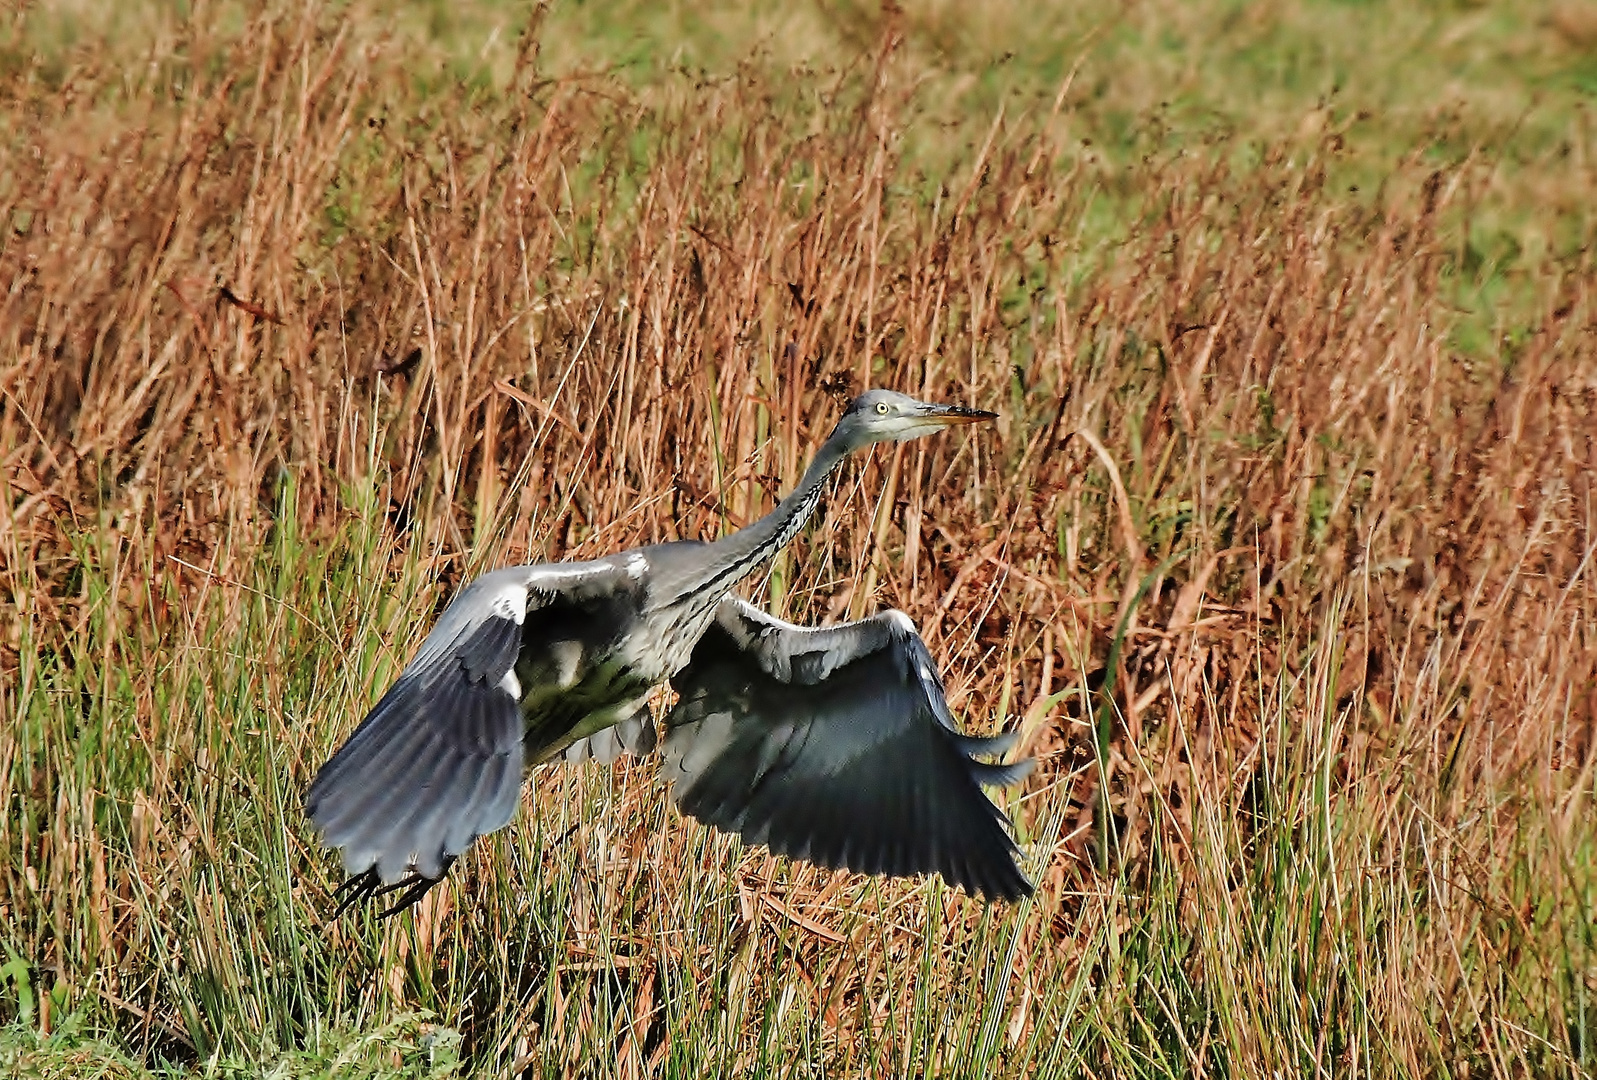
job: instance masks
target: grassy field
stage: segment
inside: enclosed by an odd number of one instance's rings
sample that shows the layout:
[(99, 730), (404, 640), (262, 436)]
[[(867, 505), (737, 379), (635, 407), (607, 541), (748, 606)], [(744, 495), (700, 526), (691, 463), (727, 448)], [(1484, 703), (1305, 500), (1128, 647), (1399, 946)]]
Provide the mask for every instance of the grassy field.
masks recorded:
[[(0, 1073), (27, 1076), (1303, 1076), (1591, 1077), (1597, 1070), (1597, 276), (1597, 4), (1255, 2), (875, 5), (463, 4), (120, 4), (81, 0), (0, 14)], [(1016, 907), (986, 907), (934, 881), (885, 882), (789, 864), (680, 819), (650, 763), (538, 769), (515, 827), (479, 845), (411, 917), (330, 921), (339, 869), (305, 825), (299, 795), (469, 575), (512, 560), (585, 558), (634, 543), (717, 535), (761, 514), (796, 477), (851, 393), (882, 385), (1001, 411), (993, 428), (882, 450), (845, 472), (819, 519), (750, 593), (786, 616), (818, 622), (897, 605), (920, 624), (968, 730), (1021, 729), (1039, 770), (1007, 799), (1039, 893)]]

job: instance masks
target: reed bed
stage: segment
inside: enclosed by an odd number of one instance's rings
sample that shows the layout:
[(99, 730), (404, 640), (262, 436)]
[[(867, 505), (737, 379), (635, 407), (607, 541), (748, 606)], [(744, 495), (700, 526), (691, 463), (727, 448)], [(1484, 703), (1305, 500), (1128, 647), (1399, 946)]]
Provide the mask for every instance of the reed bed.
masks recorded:
[[(1357, 194), (1340, 182), (1346, 135), (1335, 119), (1256, 142), (1232, 134), (1116, 160), (1068, 135), (1076, 87), (951, 136), (928, 124), (892, 12), (842, 73), (779, 80), (752, 62), (723, 79), (682, 72), (641, 89), (601, 71), (548, 72), (534, 18), (502, 79), (450, 78), (333, 8), (280, 1), (249, 17), (160, 21), (145, 63), (123, 67), (86, 48), (64, 69), (7, 59), (0, 248), (0, 799), (0, 1003), (15, 1060), (71, 1074), (85, 1045), (108, 1075), (278, 1068), (278, 1075), (1165, 1075), (1590, 1076), (1597, 1065), (1597, 839), (1592, 804), (1597, 758), (1597, 345), (1590, 248), (1551, 254), (1485, 319), (1459, 313), (1470, 222), (1492, 198), (1491, 161), (1418, 148)], [(1040, 769), (1007, 800), (1039, 891), (1017, 907), (986, 907), (933, 881), (882, 882), (778, 861), (679, 818), (649, 762), (535, 771), (516, 827), (479, 845), (411, 918), (329, 921), (337, 860), (320, 851), (297, 806), (307, 780), (401, 666), (452, 591), (482, 568), (724, 533), (762, 514), (796, 477), (850, 395), (872, 385), (998, 410), (993, 428), (881, 450), (845, 473), (816, 523), (750, 592), (787, 618), (824, 622), (895, 605), (920, 625), (968, 729), (1020, 729)]]

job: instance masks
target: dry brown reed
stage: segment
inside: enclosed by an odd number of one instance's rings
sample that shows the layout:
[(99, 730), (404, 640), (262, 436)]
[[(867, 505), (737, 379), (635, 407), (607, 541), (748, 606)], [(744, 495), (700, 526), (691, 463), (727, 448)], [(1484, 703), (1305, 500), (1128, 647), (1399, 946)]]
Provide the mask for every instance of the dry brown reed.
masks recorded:
[[(176, 28), (147, 69), (6, 70), (6, 181), (0, 185), (0, 581), (10, 608), (0, 644), (6, 714), (24, 716), (52, 656), (155, 762), (141, 791), (109, 791), (127, 835), (98, 829), (48, 747), (0, 752), (7, 785), (0, 892), (13, 948), (76, 979), (157, 941), (132, 913), (194, 870), (188, 850), (221, 844), (198, 812), (181, 813), (208, 704), (166, 699), (160, 659), (244, 623), (256, 561), (290, 528), (313, 546), (339, 543), (363, 485), (381, 491), (394, 583), (440, 582), (379, 649), (402, 662), (435, 598), (489, 563), (590, 556), (634, 544), (719, 534), (759, 515), (794, 478), (850, 393), (879, 385), (1000, 410), (997, 431), (881, 452), (842, 481), (818, 525), (773, 572), (763, 595), (791, 617), (820, 621), (893, 604), (912, 615), (943, 662), (955, 709), (978, 729), (1020, 722), (1042, 767), (1015, 810), (1038, 852), (1039, 899), (1021, 926), (1009, 1040), (1058, 1022), (1039, 1003), (1098, 927), (1125, 917), (1108, 885), (1193, 866), (1180, 923), (1226, 922), (1249, 832), (1287, 746), (1306, 747), (1354, 844), (1327, 862), (1375, 891), (1438, 890), (1403, 949), (1412, 982), (1365, 955), (1394, 1033), (1448, 1004), (1441, 1049), (1393, 1035), (1409, 1062), (1508, 1057), (1517, 1037), (1491, 1025), (1493, 981), (1454, 962), (1461, 944), (1524, 977), (1503, 993), (1572, 1024), (1548, 941), (1581, 954), (1590, 996), (1592, 945), (1569, 938), (1571, 914), (1590, 902), (1590, 800), (1596, 756), (1597, 357), (1589, 255), (1533, 282), (1529, 330), (1481, 357), (1450, 345), (1453, 236), (1474, 166), (1400, 163), (1374, 201), (1333, 190), (1337, 134), (1271, 147), (1245, 168), (1229, 142), (1110, 168), (1041, 116), (1001, 116), (943, 176), (918, 176), (910, 75), (895, 65), (892, 28), (840, 84), (776, 88), (758, 72), (633, 92), (600, 75), (544, 78), (529, 33), (511, 85), (489, 89), (403, 70), (406, 53), (312, 7), (272, 9), (232, 36), (202, 23)], [(887, 976), (919, 948), (926, 893), (795, 868), (781, 876), (754, 852), (737, 862), (741, 919), (802, 928), (791, 954), (845, 1070)], [(657, 927), (692, 923), (691, 864), (647, 768), (622, 772), (613, 825), (575, 820), (583, 848), (619, 859), (570, 910), (573, 942), (626, 938), (639, 966), (660, 961)], [(365, 686), (326, 715), (263, 715), (299, 784), (357, 716)], [(482, 863), (421, 919), (423, 953), (494, 886)], [(643, 1026), (618, 1058), (646, 1068), (655, 976), (626, 984)], [(174, 1031), (193, 1028), (132, 982), (106, 992)], [(1276, 1060), (1264, 1036), (1231, 1033), (1233, 1064)], [(573, 780), (540, 774), (528, 810), (548, 815)], [(368, 624), (299, 628), (356, 653)], [(1238, 822), (1233, 860), (1203, 861), (1218, 821)], [(593, 1009), (557, 977), (535, 1009)], [(222, 594), (235, 616), (197, 631), (196, 611)], [(944, 895), (948, 925), (976, 927), (981, 911)], [(744, 989), (782, 975), (739, 952)], [(882, 916), (846, 929), (834, 917), (842, 903)], [(640, 929), (603, 926), (632, 897)], [(1117, 200), (1123, 225), (1093, 226), (1103, 200)]]

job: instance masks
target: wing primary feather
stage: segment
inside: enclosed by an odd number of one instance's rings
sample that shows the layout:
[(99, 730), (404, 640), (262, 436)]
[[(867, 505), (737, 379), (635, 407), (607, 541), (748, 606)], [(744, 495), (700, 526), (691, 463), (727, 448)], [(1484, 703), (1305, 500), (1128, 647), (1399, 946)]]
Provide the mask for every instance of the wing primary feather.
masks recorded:
[(424, 765), (432, 755), (437, 739), (430, 703), (412, 698), (396, 703), (399, 707), (389, 718), (396, 732), (354, 770), (336, 782), (335, 793), (340, 790), (346, 793), (342, 817), (346, 820), (353, 815), (370, 813), (373, 808), (388, 801), (409, 773)]
[[(725, 829), (733, 829), (732, 821), (741, 813), (742, 806), (737, 805), (739, 791), (744, 791), (737, 774), (736, 754), (723, 749), (722, 753), (708, 762), (695, 774), (689, 774), (677, 801), (682, 811), (708, 824)], [(735, 752), (735, 743), (727, 743), (728, 748)], [(689, 749), (689, 754), (698, 747), (694, 746)]]
[(932, 814), (926, 798), (925, 786), (921, 770), (901, 772), (908, 813), (906, 817), (913, 827), (901, 831), (897, 839), (897, 874), (904, 875), (919, 872), (921, 863), (928, 864), (932, 861), (929, 855), (935, 840), (925, 832), (925, 824), (931, 822)]
[(495, 761), (491, 759), (457, 788), (457, 809), (443, 836), (443, 849), (446, 855), (458, 855), (464, 853), (479, 834), (475, 827), (475, 819), (482, 794), (493, 779)]
[(980, 891), (977, 885), (977, 877), (972, 866), (972, 853), (971, 846), (965, 836), (960, 835), (957, 825), (950, 821), (953, 842), (947, 852), (948, 870), (943, 873), (950, 883), (960, 888), (969, 895), (979, 895)]
[(428, 786), (422, 778), (430, 772), (435, 772), (440, 762), (436, 753), (416, 754), (395, 777), (373, 787), (374, 795), (366, 804), (360, 817), (352, 826), (357, 838), (349, 846), (351, 850), (364, 850), (375, 857), (379, 875), (385, 883), (395, 881), (404, 873), (414, 849), (412, 826), (419, 812), (426, 812), (425, 795)]
[[(437, 731), (428, 729), (424, 740), (405, 758), (396, 758), (388, 771), (365, 781), (371, 794), (362, 804), (360, 819), (353, 824), (360, 837), (350, 848), (362, 848), (375, 854), (383, 881), (395, 881), (409, 865), (413, 854), (419, 853), (419, 821), (433, 811), (448, 812), (451, 788), (440, 781), (459, 777), (460, 768), (446, 769), (459, 754), (444, 744)], [(460, 711), (457, 717), (462, 723), (478, 723), (490, 705), (480, 692), (460, 695), (455, 705)]]
[(1004, 888), (1002, 883), (1007, 865), (1011, 863), (1013, 857), (1006, 837), (1002, 839), (996, 836), (983, 838), (985, 842), (981, 843), (980, 856), (975, 859), (979, 876), (978, 887), (981, 894), (988, 900), (1003, 899)]
[(518, 748), (507, 752), (500, 759), (503, 763), (500, 778), (488, 807), (489, 815), (483, 818), (479, 834), (487, 834), (505, 826), (512, 820), (520, 804), (520, 793), (522, 781), (522, 763)]
[(859, 793), (857, 788), (845, 786), (832, 799), (832, 818), (835, 823), (834, 844), (838, 866), (854, 872), (870, 873), (861, 863), (861, 815), (856, 813), (856, 802)]
[(485, 824), (495, 816), (490, 813), (492, 802), (499, 790), (508, 763), (504, 757), (488, 759), (471, 788), (469, 799), (465, 802), (456, 825), (446, 839), (446, 850), (451, 854), (463, 853), (470, 844), (485, 832)]
[(385, 749), (395, 738), (415, 735), (415, 728), (408, 723), (401, 703), (409, 701), (414, 694), (419, 680), (416, 675), (403, 676), (380, 699), (349, 739), (319, 771), (307, 793), (307, 807), (319, 803), (324, 795), (340, 786), (347, 774), (358, 767), (367, 766), (382, 755)]
[(447, 854), (444, 850), (444, 841), (454, 809), (450, 795), (467, 760), (459, 751), (447, 750), (441, 758), (438, 769), (432, 779), (436, 789), (428, 793), (430, 804), (425, 812), (418, 816), (412, 827), (412, 844), (417, 873), (426, 878), (437, 878), (440, 874)]
[[(461, 851), (478, 837), (488, 834), (507, 824), (519, 802), (520, 770), (509, 756), (499, 756), (491, 760), (476, 791), (476, 797), (470, 809), (463, 817), (469, 821), (469, 835), (462, 846)], [(510, 796), (507, 801), (507, 788)]]
[(1010, 752), (1019, 742), (1020, 732), (1011, 731), (994, 736), (982, 737), (952, 733), (952, 738), (960, 753), (967, 757), (991, 756), (1000, 757)]
[(917, 819), (910, 801), (909, 777), (906, 770), (895, 770), (890, 790), (891, 800), (891, 810), (883, 817), (892, 824), (879, 837), (881, 873), (897, 876), (903, 873), (901, 868), (903, 861), (901, 851), (906, 837), (913, 831)]
[(938, 872), (950, 885), (959, 886), (958, 874), (952, 863), (958, 845), (951, 831), (949, 816), (934, 791), (928, 791), (926, 798), (928, 805), (929, 821), (932, 826), (932, 842), (927, 866), (923, 872)]
[[(413, 785), (409, 795), (419, 810), (403, 823), (409, 828), (411, 847), (419, 853), (424, 831), (438, 828), (434, 823), (467, 812), (458, 793), (469, 786), (469, 773), (487, 771), (504, 753), (478, 747), (491, 747), (496, 740), (472, 738), (468, 746), (452, 747), (439, 741), (432, 746), (434, 760), (425, 781)], [(472, 687), (470, 692), (460, 695), (458, 722), (481, 736), (488, 736), (495, 725), (501, 724), (504, 712), (512, 707), (508, 694), (497, 688)]]
[(967, 766), (973, 779), (982, 787), (1008, 787), (1019, 783), (1029, 776), (1035, 765), (1035, 760), (1029, 758), (1017, 762), (1002, 764), (991, 764), (980, 762), (969, 762)]
[(349, 745), (337, 755), (346, 762), (340, 773), (314, 793), (310, 814), (331, 841), (336, 843), (339, 833), (369, 811), (372, 806), (386, 799), (390, 789), (385, 785), (389, 774), (402, 763), (415, 760), (417, 750), (431, 740), (427, 717), (415, 715), (410, 709), (400, 710), (396, 701), (384, 720), (393, 726), (393, 733), (381, 742), (369, 741), (361, 746)]
[(879, 819), (884, 826), (878, 838), (878, 872), (899, 876), (913, 871), (909, 869), (908, 848), (915, 840), (921, 817), (916, 804), (915, 788), (920, 769), (899, 767), (892, 770), (886, 792), (886, 804)]
[(888, 849), (891, 842), (905, 827), (898, 792), (900, 778), (896, 770), (877, 785), (874, 793), (856, 793), (854, 812), (857, 821), (853, 832), (854, 844), (864, 865), (872, 868), (860, 872), (875, 874), (885, 873), (890, 854)]

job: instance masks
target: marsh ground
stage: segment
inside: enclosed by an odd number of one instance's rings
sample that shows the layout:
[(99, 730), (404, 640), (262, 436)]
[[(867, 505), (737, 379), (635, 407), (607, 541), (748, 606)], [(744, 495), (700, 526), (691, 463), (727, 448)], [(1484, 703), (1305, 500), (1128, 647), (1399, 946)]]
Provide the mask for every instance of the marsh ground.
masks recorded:
[[(0, 946), (0, 1060), (24, 1075), (1179, 1075), (1590, 1076), (1595, 1066), (1597, 716), (1597, 358), (1592, 287), (1597, 9), (1589, 4), (1165, 3), (817, 5), (415, 4), (392, 13), (356, 5), (82, 3), (10, 12), (0, 42), (0, 605)], [(467, 575), (506, 560), (571, 557), (737, 527), (792, 481), (850, 392), (881, 384), (1000, 410), (994, 430), (879, 452), (846, 474), (819, 520), (753, 592), (793, 618), (823, 620), (893, 604), (920, 623), (968, 727), (1020, 727), (1041, 768), (1010, 800), (1040, 892), (1016, 908), (985, 908), (932, 882), (881, 882), (786, 864), (680, 820), (648, 765), (539, 770), (518, 827), (481, 845), (411, 919), (327, 921), (338, 869), (305, 828), (297, 796)]]

